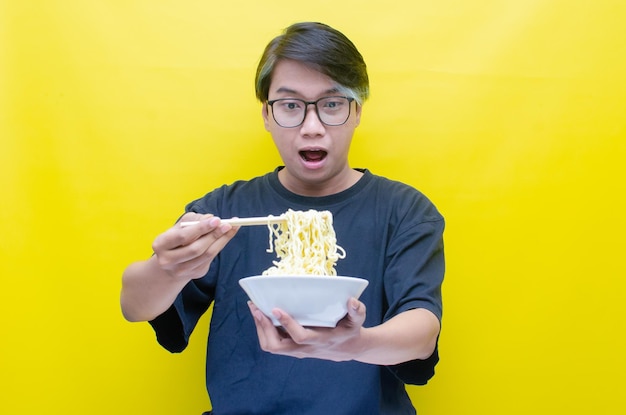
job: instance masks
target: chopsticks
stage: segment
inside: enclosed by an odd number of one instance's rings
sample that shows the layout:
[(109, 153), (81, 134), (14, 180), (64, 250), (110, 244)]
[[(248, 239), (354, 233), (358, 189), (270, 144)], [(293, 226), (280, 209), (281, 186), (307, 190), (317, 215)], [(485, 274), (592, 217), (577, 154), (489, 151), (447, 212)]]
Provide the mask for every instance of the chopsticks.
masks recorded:
[[(268, 225), (268, 223), (278, 223), (286, 221), (286, 219), (283, 215), (277, 216), (271, 216), (261, 217), (235, 218), (227, 219), (221, 219), (221, 223), (225, 223), (229, 224), (233, 226), (247, 226), (264, 225)], [(199, 221), (184, 221), (179, 223), (181, 227), (192, 226), (199, 223)]]

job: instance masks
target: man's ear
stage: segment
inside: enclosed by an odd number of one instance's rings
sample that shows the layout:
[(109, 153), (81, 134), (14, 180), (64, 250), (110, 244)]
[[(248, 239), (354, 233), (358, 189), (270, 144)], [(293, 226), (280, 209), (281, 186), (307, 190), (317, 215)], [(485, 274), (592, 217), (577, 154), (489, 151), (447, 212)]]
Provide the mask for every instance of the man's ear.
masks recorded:
[(357, 102), (355, 112), (355, 127), (360, 125), (360, 121), (362, 110), (362, 105), (359, 105)]
[(270, 132), (269, 127), (269, 122), (270, 124), (269, 115), (269, 111), (267, 102), (264, 102), (262, 106), (262, 115), (264, 122), (265, 129)]

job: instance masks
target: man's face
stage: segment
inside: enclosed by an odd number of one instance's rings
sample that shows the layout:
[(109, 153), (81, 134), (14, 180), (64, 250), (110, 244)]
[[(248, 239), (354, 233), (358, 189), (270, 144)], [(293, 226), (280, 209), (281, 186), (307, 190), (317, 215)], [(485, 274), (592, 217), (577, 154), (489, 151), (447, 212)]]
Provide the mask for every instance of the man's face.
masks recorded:
[[(351, 101), (350, 115), (345, 124), (337, 126), (329, 126), (322, 123), (317, 116), (314, 105), (307, 106), (305, 120), (299, 127), (285, 128), (278, 125), (272, 115), (272, 110), (267, 104), (263, 104), (263, 116), (266, 129), (270, 132), (286, 168), (279, 173), (280, 182), (293, 192), (306, 195), (319, 195), (330, 194), (343, 190), (346, 185), (351, 185), (350, 178), (354, 178), (354, 171), (348, 166), (348, 154), (353, 134), (360, 121), (361, 107)], [(307, 67), (297, 61), (283, 60), (276, 65), (270, 86), (268, 96), (269, 101), (284, 98), (295, 98), (314, 102), (320, 98), (341, 95), (336, 89), (336, 84), (329, 77)]]

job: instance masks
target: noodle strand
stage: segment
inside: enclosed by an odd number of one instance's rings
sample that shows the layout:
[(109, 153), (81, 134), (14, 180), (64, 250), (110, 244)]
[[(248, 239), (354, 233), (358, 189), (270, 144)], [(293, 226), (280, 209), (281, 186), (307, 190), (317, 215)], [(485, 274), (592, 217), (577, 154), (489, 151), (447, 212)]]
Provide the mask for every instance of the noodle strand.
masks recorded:
[(335, 266), (338, 259), (345, 258), (346, 254), (345, 250), (336, 244), (336, 237), (333, 226), (331, 212), (311, 210), (305, 211), (295, 211), (290, 209), (284, 215), (287, 220), (277, 224), (268, 223), (269, 233), (269, 248), (266, 252), (275, 252), (278, 260), (273, 261), (273, 266), (264, 271), (262, 275), (328, 275), (337, 276)]

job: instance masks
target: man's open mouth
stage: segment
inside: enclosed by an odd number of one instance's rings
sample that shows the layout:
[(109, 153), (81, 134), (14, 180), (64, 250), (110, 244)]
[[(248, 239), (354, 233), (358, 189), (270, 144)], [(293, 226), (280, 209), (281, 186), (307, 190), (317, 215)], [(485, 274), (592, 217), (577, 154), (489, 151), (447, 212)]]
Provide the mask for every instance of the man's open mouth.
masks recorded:
[(326, 156), (328, 152), (321, 150), (308, 150), (304, 151), (300, 151), (300, 155), (302, 159), (308, 162), (314, 162), (323, 160)]

